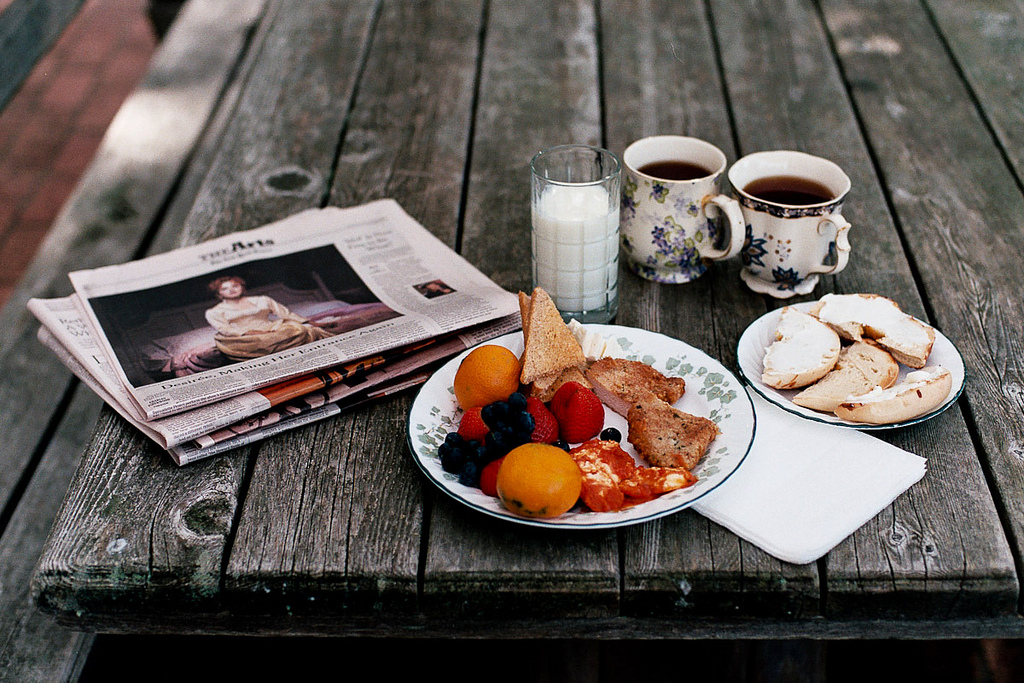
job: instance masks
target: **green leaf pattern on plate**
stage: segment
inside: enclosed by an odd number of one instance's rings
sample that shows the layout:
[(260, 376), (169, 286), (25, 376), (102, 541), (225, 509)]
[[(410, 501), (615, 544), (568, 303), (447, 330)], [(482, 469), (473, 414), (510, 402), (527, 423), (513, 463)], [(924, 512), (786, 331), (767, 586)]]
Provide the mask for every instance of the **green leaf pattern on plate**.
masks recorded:
[[(631, 360), (637, 360), (656, 367), (660, 367), (665, 374), (681, 377), (699, 386), (698, 393), (705, 398), (711, 408), (709, 418), (718, 425), (731, 416), (729, 404), (741, 395), (729, 378), (719, 372), (712, 372), (702, 366), (695, 366), (687, 360), (685, 355), (667, 357), (662, 361), (650, 354), (646, 354), (641, 357), (636, 353), (630, 353), (633, 343), (625, 337), (619, 337), (616, 341), (626, 353), (625, 357)], [(719, 472), (722, 458), (729, 453), (725, 446), (714, 451), (707, 453), (694, 470), (699, 480), (691, 487), (695, 489), (706, 484), (711, 476)]]

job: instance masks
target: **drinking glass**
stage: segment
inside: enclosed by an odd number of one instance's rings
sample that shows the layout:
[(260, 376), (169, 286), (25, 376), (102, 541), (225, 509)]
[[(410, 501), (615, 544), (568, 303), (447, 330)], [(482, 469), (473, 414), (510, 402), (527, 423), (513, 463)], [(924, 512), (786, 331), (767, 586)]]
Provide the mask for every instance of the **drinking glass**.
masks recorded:
[(542, 287), (551, 297), (564, 320), (576, 319), (581, 322), (607, 323), (615, 316), (618, 306), (617, 284), (619, 243), (619, 207), (621, 187), (621, 165), (617, 157), (607, 150), (583, 144), (553, 146), (536, 154), (531, 161), (532, 269), (534, 287)]

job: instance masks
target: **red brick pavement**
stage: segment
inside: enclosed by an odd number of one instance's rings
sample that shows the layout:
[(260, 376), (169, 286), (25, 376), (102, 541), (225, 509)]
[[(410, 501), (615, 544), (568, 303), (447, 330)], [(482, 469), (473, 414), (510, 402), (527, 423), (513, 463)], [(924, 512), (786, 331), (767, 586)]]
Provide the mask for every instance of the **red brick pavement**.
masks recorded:
[(157, 42), (146, 12), (146, 0), (87, 0), (80, 11), (0, 114), (0, 307), (5, 303), (72, 190), (89, 163), (115, 113), (144, 74)]

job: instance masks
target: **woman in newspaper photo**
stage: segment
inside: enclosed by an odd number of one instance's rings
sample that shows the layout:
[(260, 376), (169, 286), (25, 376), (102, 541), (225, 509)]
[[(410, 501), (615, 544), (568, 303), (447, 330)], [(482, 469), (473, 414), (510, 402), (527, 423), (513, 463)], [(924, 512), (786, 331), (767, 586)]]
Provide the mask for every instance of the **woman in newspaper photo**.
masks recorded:
[(289, 349), (332, 336), (332, 334), (319, 325), (293, 313), (286, 307), (268, 296), (245, 296), (245, 280), (237, 276), (223, 276), (209, 283), (209, 288), (221, 301), (206, 311), (205, 316), (210, 325), (216, 330), (215, 343), (222, 354), (231, 360), (242, 361)]

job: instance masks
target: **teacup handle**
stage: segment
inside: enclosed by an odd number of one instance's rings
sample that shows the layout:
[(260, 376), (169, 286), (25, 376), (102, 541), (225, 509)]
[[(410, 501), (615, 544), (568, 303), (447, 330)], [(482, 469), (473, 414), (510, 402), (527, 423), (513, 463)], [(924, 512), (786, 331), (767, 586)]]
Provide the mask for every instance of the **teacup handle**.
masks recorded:
[(702, 258), (715, 260), (729, 258), (739, 253), (744, 243), (745, 237), (745, 222), (739, 202), (733, 198), (722, 194), (705, 197), (702, 201), (701, 211), (705, 219), (711, 220), (706, 211), (709, 204), (713, 205), (727, 217), (729, 233), (728, 247), (720, 250), (699, 248), (699, 253)]
[(835, 274), (843, 270), (847, 265), (851, 248), (849, 243), (847, 234), (852, 225), (840, 214), (836, 213), (825, 217), (818, 224), (817, 230), (819, 235), (824, 234), (823, 230), (827, 224), (835, 227), (836, 233), (835, 241), (837, 249), (837, 263), (831, 266), (820, 265), (810, 268), (811, 273)]

